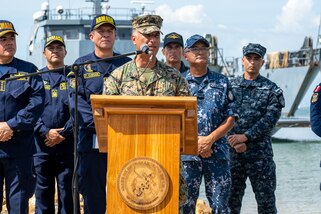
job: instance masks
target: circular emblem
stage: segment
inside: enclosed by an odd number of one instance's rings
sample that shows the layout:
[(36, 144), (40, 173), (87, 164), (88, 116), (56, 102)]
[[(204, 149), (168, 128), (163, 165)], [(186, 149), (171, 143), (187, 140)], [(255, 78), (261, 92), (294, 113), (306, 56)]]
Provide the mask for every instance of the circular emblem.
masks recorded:
[(122, 169), (118, 176), (117, 185), (118, 190), (123, 200), (126, 204), (132, 208), (140, 210), (147, 210), (155, 207), (161, 203), (165, 198), (168, 192), (169, 186), (169, 180), (168, 175), (165, 169), (156, 161), (150, 158), (142, 157), (139, 158), (135, 158), (127, 162)]

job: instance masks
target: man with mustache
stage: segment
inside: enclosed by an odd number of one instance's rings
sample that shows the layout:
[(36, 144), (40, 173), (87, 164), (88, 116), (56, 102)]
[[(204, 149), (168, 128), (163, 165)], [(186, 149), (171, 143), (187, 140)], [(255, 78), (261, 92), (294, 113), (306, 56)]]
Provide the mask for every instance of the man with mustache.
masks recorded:
[[(34, 155), (34, 165), (36, 176), (36, 188), (35, 192), (36, 202), (36, 206), (35, 213), (55, 213), (55, 187), (57, 182), (58, 204), (57, 213), (73, 213), (72, 186), (72, 180), (74, 168), (74, 158), (73, 154), (74, 142), (71, 118), (69, 108), (69, 101), (67, 89), (67, 75), (71, 70), (66, 68), (52, 72), (49, 72), (42, 75), (46, 96), (44, 112), (39, 119), (35, 127), (35, 136), (36, 152)], [(64, 67), (64, 59), (67, 53), (64, 41), (62, 37), (55, 35), (47, 37), (43, 53), (48, 65), (41, 69), (41, 71), (47, 71)]]
[[(5, 182), (6, 202), (7, 209), (9, 213), (28, 214), (28, 204), (29, 198), (34, 194), (35, 180), (33, 174), (33, 170), (34, 136), (34, 127), (38, 119), (41, 115), (44, 109), (45, 92), (41, 76), (23, 77), (24, 75), (37, 72), (37, 67), (33, 64), (19, 59), (14, 56), (16, 52), (16, 39), (17, 33), (12, 23), (6, 20), (0, 20), (0, 197), (1, 203), (3, 196), (3, 185)], [(5, 79), (11, 77), (21, 77), (15, 80), (7, 81)]]

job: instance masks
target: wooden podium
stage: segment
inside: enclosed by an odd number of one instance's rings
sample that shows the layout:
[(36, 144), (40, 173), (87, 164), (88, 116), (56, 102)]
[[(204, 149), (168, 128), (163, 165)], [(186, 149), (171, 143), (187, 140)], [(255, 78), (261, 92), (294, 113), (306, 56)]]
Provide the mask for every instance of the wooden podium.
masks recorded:
[(100, 152), (108, 152), (107, 193), (107, 213), (163, 213), (169, 214), (178, 213), (179, 207), (179, 180), (180, 154), (197, 154), (197, 108), (196, 97), (169, 97), (135, 96), (123, 96), (91, 95), (91, 100)]

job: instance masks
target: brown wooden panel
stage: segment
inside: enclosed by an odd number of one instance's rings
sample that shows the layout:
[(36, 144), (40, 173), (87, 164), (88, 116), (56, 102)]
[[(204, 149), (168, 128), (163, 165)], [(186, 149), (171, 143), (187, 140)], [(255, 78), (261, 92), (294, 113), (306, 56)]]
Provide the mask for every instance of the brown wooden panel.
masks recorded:
[[(108, 187), (107, 202), (108, 212), (115, 211), (119, 213), (177, 213), (178, 209), (178, 192), (179, 178), (179, 154), (180, 132), (180, 127), (181, 117), (176, 115), (109, 115), (108, 120), (108, 140), (109, 144), (108, 149), (108, 153), (114, 156), (108, 155), (108, 170), (107, 181)], [(146, 211), (136, 211), (126, 205), (120, 196), (117, 189), (117, 178), (122, 168), (126, 162), (136, 157), (149, 157), (159, 162), (166, 170), (170, 178), (170, 186), (168, 195), (160, 205), (153, 209)], [(114, 194), (108, 194), (112, 192)]]
[[(107, 197), (107, 211), (110, 213), (158, 213), (167, 214), (178, 213), (179, 181), (179, 174), (180, 154), (197, 154), (197, 124), (196, 101), (196, 97), (157, 97), (135, 96), (119, 96), (91, 95), (91, 100), (96, 129), (98, 136), (100, 151), (108, 152)], [(169, 176), (169, 191), (162, 203), (156, 207), (146, 211), (139, 211), (129, 207), (122, 200), (117, 188), (117, 182), (118, 176), (125, 164), (136, 157), (144, 157), (151, 158), (156, 161), (164, 167)]]
[[(109, 114), (173, 114), (182, 115), (182, 121), (181, 130), (182, 134), (181, 143), (181, 154), (186, 154), (197, 155), (197, 124), (196, 101), (196, 97), (161, 97), (139, 96), (119, 96), (97, 95), (91, 95), (91, 99), (98, 138), (100, 152), (107, 152), (108, 145), (106, 145), (107, 134), (106, 121), (108, 116), (105, 111), (108, 109)], [(101, 130), (97, 130), (97, 126), (101, 128)], [(104, 109), (103, 113), (100, 109)]]

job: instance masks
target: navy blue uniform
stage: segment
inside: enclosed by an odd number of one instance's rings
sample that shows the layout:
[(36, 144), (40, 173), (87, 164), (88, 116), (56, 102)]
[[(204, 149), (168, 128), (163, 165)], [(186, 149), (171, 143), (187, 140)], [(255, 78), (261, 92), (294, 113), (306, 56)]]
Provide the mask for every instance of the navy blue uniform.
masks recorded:
[(231, 134), (244, 134), (249, 139), (246, 141), (247, 149), (244, 153), (238, 153), (231, 147), (231, 164), (232, 184), (231, 193), (229, 201), (229, 205), (232, 213), (240, 213), (242, 200), (246, 186), (246, 181), (249, 176), (258, 206), (258, 213), (262, 214), (267, 213), (271, 214), (277, 212), (275, 204), (275, 197), (274, 193), (276, 188), (276, 181), (275, 164), (273, 160), (273, 155), (271, 133), (281, 115), (281, 111), (284, 106), (284, 99), (282, 90), (277, 85), (261, 75), (259, 75), (255, 80), (251, 81), (246, 80), (241, 76), (231, 80), (232, 89), (236, 99), (236, 110), (240, 117), (231, 131)]
[(320, 99), (321, 84), (319, 84), (314, 90), (311, 98), (310, 111), (310, 118), (311, 128), (314, 133), (320, 137), (321, 137), (321, 97)]
[(5, 178), (7, 206), (9, 213), (28, 213), (28, 201), (34, 192), (35, 180), (32, 171), (32, 156), (35, 150), (34, 141), (34, 126), (42, 113), (44, 108), (44, 99), (45, 95), (44, 90), (43, 83), (40, 76), (26, 77), (7, 82), (3, 79), (13, 76), (23, 75), (27, 73), (32, 73), (37, 71), (36, 66), (32, 64), (16, 58), (14, 58), (9, 64), (0, 64), (0, 122), (6, 122), (14, 132), (12, 138), (8, 141), (0, 143), (0, 191), (2, 194), (3, 181)]
[(182, 73), (183, 73), (189, 70), (189, 67), (185, 65), (183, 61), (181, 61), (181, 66), (179, 70), (181, 74)]
[[(36, 182), (36, 189), (35, 193), (36, 199), (36, 213), (55, 213), (55, 202), (54, 198), (55, 190), (55, 180), (57, 181), (58, 195), (58, 213), (73, 213), (72, 186), (72, 181), (74, 160), (73, 155), (73, 136), (72, 123), (69, 111), (69, 104), (67, 88), (67, 79), (65, 74), (68, 74), (69, 70), (47, 73), (43, 74), (42, 77), (46, 94), (45, 101), (45, 108), (44, 112), (38, 121), (35, 127), (36, 151), (34, 155), (34, 166), (37, 177)], [(45, 143), (46, 135), (49, 130), (54, 128), (64, 128), (64, 130), (59, 133), (66, 139), (53, 147), (46, 146)], [(40, 71), (45, 71), (49, 69), (45, 67)]]
[[(99, 153), (96, 138), (96, 134), (92, 112), (90, 97), (91, 94), (102, 94), (104, 79), (108, 77), (113, 70), (131, 60), (129, 57), (116, 59), (106, 62), (102, 62), (81, 66), (79, 71), (78, 98), (79, 132), (79, 141), (77, 146), (77, 150), (79, 154), (79, 163), (77, 171), (78, 176), (79, 190), (82, 195), (83, 195), (85, 207), (85, 213), (94, 213), (96, 214), (105, 213), (106, 207), (106, 184), (107, 162), (107, 157), (106, 153)], [(83, 63), (87, 61), (96, 60), (100, 59), (93, 53), (91, 53), (76, 60), (75, 63)], [(74, 102), (75, 94), (73, 89), (74, 87), (74, 79), (70, 78), (71, 93), (71, 103), (70, 103), (72, 112), (74, 112)], [(118, 55), (115, 52), (114, 55)]]
[[(314, 133), (320, 137), (321, 137), (321, 100), (320, 96), (321, 86), (321, 82), (314, 90), (311, 98), (310, 111), (310, 120), (311, 128)], [(320, 168), (321, 166), (321, 160), (320, 162)], [(320, 191), (321, 189), (321, 183), (320, 185)]]
[[(196, 202), (199, 195), (199, 189), (202, 181), (202, 177), (204, 176), (206, 196), (214, 213), (229, 213), (228, 200), (231, 184), (230, 166), (229, 162), (230, 158), (229, 150), (229, 146), (227, 142), (227, 138), (224, 136), (211, 145), (213, 153), (210, 158), (204, 158), (200, 156), (182, 155), (183, 165), (186, 172), (186, 180), (188, 187), (188, 200), (183, 207), (184, 213), (195, 213)], [(203, 80), (193, 77), (189, 71), (183, 74), (189, 84), (192, 95), (197, 97), (198, 132), (198, 136), (208, 136), (215, 130), (230, 116), (237, 117), (234, 107), (232, 90), (228, 79), (223, 75), (209, 70), (203, 79)]]

